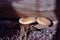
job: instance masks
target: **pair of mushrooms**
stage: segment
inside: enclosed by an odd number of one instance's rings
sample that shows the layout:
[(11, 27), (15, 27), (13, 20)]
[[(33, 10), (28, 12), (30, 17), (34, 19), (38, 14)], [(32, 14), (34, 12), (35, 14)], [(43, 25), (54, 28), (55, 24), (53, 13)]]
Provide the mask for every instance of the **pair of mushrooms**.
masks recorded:
[[(24, 17), (26, 18), (21, 18), (19, 19), (19, 23), (26, 25), (27, 24), (35, 23), (36, 22), (40, 25), (40, 28), (44, 28), (49, 26), (50, 24), (51, 26), (51, 21), (44, 17)], [(39, 27), (35, 27), (38, 28), (39, 28)]]

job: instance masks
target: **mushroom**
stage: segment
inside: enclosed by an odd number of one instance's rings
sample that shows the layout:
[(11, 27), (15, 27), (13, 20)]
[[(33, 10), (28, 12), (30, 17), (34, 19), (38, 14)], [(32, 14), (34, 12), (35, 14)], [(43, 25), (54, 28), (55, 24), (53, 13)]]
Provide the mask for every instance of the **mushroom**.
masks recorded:
[(37, 17), (37, 22), (42, 25), (48, 26), (51, 25), (50, 19), (49, 21), (47, 18), (43, 17)]
[(39, 29), (49, 27), (49, 25), (51, 25), (50, 19), (49, 21), (47, 18), (43, 17), (37, 17), (37, 20), (36, 20), (40, 26), (34, 26)]
[(19, 21), (19, 23), (23, 24), (19, 26), (21, 26), (21, 30), (22, 36), (26, 36), (24, 38), (24, 40), (26, 40), (27, 32), (29, 28), (30, 24), (36, 22), (35, 17), (23, 17), (25, 18), (20, 18)]
[[(40, 29), (45, 28), (50, 26), (40, 25), (42, 24), (38, 25), (40, 24), (36, 24), (34, 27), (38, 29)], [(59, 21), (52, 20), (53, 25), (51, 26), (56, 26), (56, 25), (58, 22)], [(55, 28), (56, 27), (52, 28), (55, 29)]]
[(36, 22), (35, 17), (26, 17), (24, 18), (20, 18), (19, 21), (21, 24), (30, 24)]

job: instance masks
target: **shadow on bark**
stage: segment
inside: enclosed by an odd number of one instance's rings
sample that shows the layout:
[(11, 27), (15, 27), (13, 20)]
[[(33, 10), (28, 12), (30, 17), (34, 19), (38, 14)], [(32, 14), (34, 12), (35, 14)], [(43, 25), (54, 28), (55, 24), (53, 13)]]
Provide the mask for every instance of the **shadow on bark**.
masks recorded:
[(56, 31), (57, 31), (56, 34), (56, 36), (55, 34), (52, 40), (60, 40), (60, 0), (56, 0), (56, 8), (55, 13), (58, 20), (57, 28)]

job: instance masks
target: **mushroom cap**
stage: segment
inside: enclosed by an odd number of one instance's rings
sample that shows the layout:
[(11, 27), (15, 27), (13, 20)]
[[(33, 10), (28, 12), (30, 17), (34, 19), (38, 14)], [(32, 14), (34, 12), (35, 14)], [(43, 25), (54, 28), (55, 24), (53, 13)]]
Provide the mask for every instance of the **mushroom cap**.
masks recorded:
[(30, 24), (36, 22), (36, 21), (35, 17), (24, 17), (26, 18), (21, 18), (19, 19), (19, 23), (24, 24)]
[(47, 26), (51, 25), (50, 19), (49, 21), (47, 18), (43, 17), (37, 17), (37, 22), (41, 25)]

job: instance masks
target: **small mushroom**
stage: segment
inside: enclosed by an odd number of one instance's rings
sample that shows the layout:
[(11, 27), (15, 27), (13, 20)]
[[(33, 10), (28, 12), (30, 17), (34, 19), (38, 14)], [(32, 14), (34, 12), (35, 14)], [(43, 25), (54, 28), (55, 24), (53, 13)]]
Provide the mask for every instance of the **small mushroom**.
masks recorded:
[(21, 24), (30, 24), (36, 22), (35, 17), (26, 17), (24, 18), (20, 18), (19, 21)]
[(47, 26), (51, 25), (51, 21), (44, 17), (37, 17), (37, 20), (38, 24), (45, 26)]
[[(24, 40), (26, 40), (27, 32), (29, 28), (30, 24), (36, 22), (36, 21), (35, 17), (23, 17), (25, 18), (20, 18), (19, 21), (19, 23), (23, 24), (19, 26), (21, 26), (21, 33), (24, 35), (22, 35), (24, 38)], [(24, 37), (24, 36), (25, 36), (26, 37)]]

